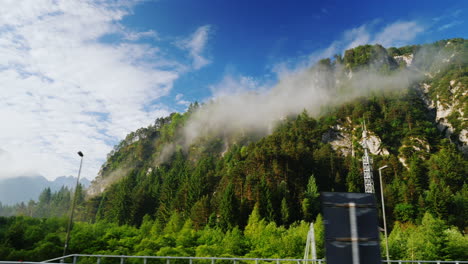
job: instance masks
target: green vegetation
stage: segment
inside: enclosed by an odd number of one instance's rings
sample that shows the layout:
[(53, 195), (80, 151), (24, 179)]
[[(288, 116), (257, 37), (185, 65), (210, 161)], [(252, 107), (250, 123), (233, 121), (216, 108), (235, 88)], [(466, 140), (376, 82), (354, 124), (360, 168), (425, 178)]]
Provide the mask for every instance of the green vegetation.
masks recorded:
[[(454, 136), (445, 139), (445, 134), (437, 129), (437, 121), (421, 97), (420, 87), (415, 83), (408, 88), (362, 97), (325, 112), (319, 117), (314, 118), (306, 112), (285, 118), (269, 136), (261, 137), (241, 133), (227, 142), (222, 138), (206, 135), (187, 148), (180, 140), (182, 129), (193, 113), (203, 105), (193, 104), (186, 113), (177, 113), (156, 120), (154, 125), (130, 133), (109, 155), (94, 185), (105, 187), (105, 191), (86, 198), (81, 189), (75, 220), (79, 220), (73, 228), (70, 253), (196, 256), (234, 256), (300, 258), (303, 253), (309, 221), (316, 220), (317, 234), (323, 244), (323, 230), (319, 204), (319, 193), (325, 191), (364, 192), (361, 165), (362, 148), (359, 143), (364, 120), (372, 134), (381, 141), (380, 148), (387, 150), (388, 154), (374, 155), (374, 167), (389, 166), (383, 173), (387, 219), (391, 233), (389, 240), (392, 259), (467, 259), (468, 203), (468, 161), (456, 146)], [(431, 64), (423, 57), (415, 57), (413, 65), (433, 76), (422, 81), (432, 86), (428, 96), (440, 103), (448, 103), (455, 98), (459, 110), (448, 117), (456, 136), (466, 125), (466, 97), (461, 96), (467, 87), (467, 40), (454, 39), (428, 45), (386, 49), (378, 45), (366, 45), (347, 51), (343, 57), (322, 60), (315, 66), (325, 71), (342, 63), (348, 71), (375, 70), (387, 75), (401, 66), (391, 57), (415, 53), (438, 52), (439, 56), (456, 54), (457, 59), (444, 68)], [(9, 207), (0, 205), (0, 215), (24, 215), (10, 218), (0, 218), (0, 259), (17, 260), (40, 260), (58, 256), (64, 239), (65, 219), (44, 217), (64, 217), (70, 202), (70, 190), (63, 189), (56, 193), (45, 190), (37, 202)], [(349, 140), (349, 154), (344, 154), (323, 135), (332, 133)], [(319, 249), (319, 257), (323, 257), (323, 248)]]
[[(261, 218), (257, 206), (249, 216), (248, 222), (243, 231), (236, 227), (224, 231), (219, 227), (206, 226), (197, 230), (190, 219), (184, 220), (180, 213), (174, 212), (164, 226), (146, 216), (139, 228), (132, 226), (106, 222), (91, 223), (79, 222), (74, 225), (69, 246), (68, 253), (127, 255), (223, 257), (293, 258), (302, 258), (309, 224), (303, 221), (294, 223), (287, 228)], [(389, 237), (390, 252), (392, 259), (435, 260), (453, 260), (468, 259), (468, 238), (455, 228), (447, 226), (444, 221), (426, 213), (420, 225), (396, 222), (395, 226)], [(67, 221), (61, 218), (42, 219), (26, 217), (0, 217), (0, 260), (22, 260), (39, 261), (61, 256)], [(324, 258), (324, 232), (322, 218), (319, 214), (315, 221), (315, 231), (319, 258)]]

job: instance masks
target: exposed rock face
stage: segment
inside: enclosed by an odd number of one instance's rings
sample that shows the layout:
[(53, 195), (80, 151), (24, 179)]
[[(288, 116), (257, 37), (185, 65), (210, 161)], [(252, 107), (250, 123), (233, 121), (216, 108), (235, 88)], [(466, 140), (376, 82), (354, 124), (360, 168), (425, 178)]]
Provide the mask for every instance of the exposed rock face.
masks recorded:
[(454, 130), (453, 126), (449, 123), (447, 117), (452, 114), (454, 110), (452, 105), (448, 105), (446, 109), (443, 104), (438, 101), (436, 103), (436, 118), (437, 126), (440, 131), (444, 131), (444, 136), (448, 137), (452, 134)]
[(430, 145), (426, 140), (414, 137), (410, 137), (410, 140), (413, 142), (412, 147), (414, 150), (419, 151), (424, 151), (428, 153), (430, 153), (431, 147), (430, 149)]
[(406, 168), (408, 168), (408, 165), (406, 163), (406, 159), (400, 156), (399, 155), (398, 159), (402, 165)]
[(352, 140), (351, 133), (338, 124), (329, 129), (326, 133), (322, 135), (322, 142), (330, 143), (330, 144), (335, 151), (337, 150), (341, 152), (341, 154), (345, 156), (351, 155), (355, 154), (353, 153), (352, 144)]
[[(322, 142), (329, 143), (335, 151), (340, 151), (342, 155), (346, 156), (350, 155), (354, 156), (352, 131), (356, 129), (356, 128), (351, 129), (346, 127), (339, 124), (337, 124), (329, 128), (327, 132), (322, 135)], [(382, 141), (378, 136), (368, 132), (367, 139), (367, 143), (370, 153), (374, 155), (389, 155), (389, 151), (381, 146)], [(351, 120), (349, 117), (347, 120), (348, 124), (346, 125), (351, 125)], [(356, 138), (354, 139), (360, 140), (360, 138)]]
[(403, 62), (408, 66), (410, 66), (412, 64), (413, 58), (413, 54), (407, 54), (409, 55), (394, 56), (393, 58), (400, 64), (402, 62)]
[(147, 170), (146, 175), (149, 175), (151, 172), (152, 174), (153, 168), (149, 167)]
[(452, 135), (457, 135), (456, 139), (460, 150), (462, 150), (465, 155), (468, 155), (468, 130), (464, 128), (458, 131), (457, 131), (453, 124), (449, 121), (452, 116), (457, 115), (457, 119), (463, 124), (468, 121), (463, 110), (466, 103), (466, 99), (467, 90), (461, 81), (451, 80), (447, 89), (450, 93), (450, 99), (444, 101), (440, 100), (440, 96), (437, 94), (434, 101), (428, 96), (432, 88), (429, 84), (425, 83), (421, 84), (422, 98), (428, 108), (435, 112), (435, 120), (437, 124), (437, 128), (442, 131), (445, 137), (453, 139)]
[(466, 142), (468, 142), (468, 131), (467, 129), (463, 129), (460, 133), (459, 139), (461, 140), (459, 141), (466, 143), (461, 146), (461, 149), (466, 156), (468, 153), (468, 146)]
[(420, 159), (425, 160), (430, 152), (431, 148), (429, 143), (426, 139), (410, 136), (412, 137), (406, 138), (404, 139), (403, 144), (400, 148), (398, 158), (401, 163), (402, 163), (407, 169), (408, 165), (406, 162), (407, 158), (412, 156), (412, 155), (416, 154)]
[(370, 153), (374, 154), (375, 155), (389, 155), (389, 151), (381, 146), (382, 141), (381, 140), (379, 137), (370, 133), (369, 133), (367, 137), (367, 145), (369, 149)]

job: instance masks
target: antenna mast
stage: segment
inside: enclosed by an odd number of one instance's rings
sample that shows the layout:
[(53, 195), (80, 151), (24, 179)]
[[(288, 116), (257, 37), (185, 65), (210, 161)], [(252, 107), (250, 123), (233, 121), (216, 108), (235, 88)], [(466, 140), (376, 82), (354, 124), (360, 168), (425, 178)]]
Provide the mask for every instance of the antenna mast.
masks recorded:
[(367, 143), (367, 132), (366, 128), (365, 119), (363, 125), (363, 130), (362, 135), (363, 141), (362, 145), (364, 150), (364, 154), (362, 159), (363, 165), (363, 172), (365, 189), (365, 193), (375, 193), (373, 178), (373, 170), (372, 165), (373, 161), (369, 154), (369, 151)]

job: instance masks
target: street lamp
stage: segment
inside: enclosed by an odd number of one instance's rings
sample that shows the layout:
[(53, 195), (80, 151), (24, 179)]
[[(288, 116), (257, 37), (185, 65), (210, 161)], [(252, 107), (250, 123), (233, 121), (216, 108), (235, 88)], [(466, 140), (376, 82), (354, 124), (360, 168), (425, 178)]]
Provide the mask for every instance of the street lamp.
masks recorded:
[(73, 219), (74, 210), (77, 197), (77, 194), (80, 176), (81, 171), (82, 167), (83, 158), (84, 154), (80, 151), (77, 152), (77, 153), (81, 158), (79, 170), (77, 179), (76, 184), (75, 191), (70, 214), (68, 225), (65, 242), (63, 254), (64, 257), (66, 254), (67, 249), (68, 245), (70, 236), (70, 231)]
[(384, 230), (386, 247), (386, 253), (387, 263), (389, 263), (389, 249), (388, 245), (387, 228), (386, 221), (385, 208), (383, 190), (383, 184), (381, 171), (389, 166), (386, 165), (384, 166), (383, 166), (378, 169), (379, 171), (380, 188), (381, 192), (382, 211), (383, 215)]

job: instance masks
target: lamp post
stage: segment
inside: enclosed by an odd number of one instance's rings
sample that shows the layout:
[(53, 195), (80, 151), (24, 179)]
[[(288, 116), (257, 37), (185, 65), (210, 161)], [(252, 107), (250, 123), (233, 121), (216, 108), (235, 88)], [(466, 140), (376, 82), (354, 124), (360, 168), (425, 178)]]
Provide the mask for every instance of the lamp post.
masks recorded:
[(389, 250), (388, 243), (387, 228), (386, 221), (385, 208), (383, 190), (383, 184), (381, 171), (389, 166), (386, 165), (384, 166), (383, 166), (378, 169), (379, 171), (380, 188), (381, 192), (382, 211), (383, 215), (384, 230), (386, 247), (386, 255), (387, 263), (389, 263)]
[(81, 170), (82, 169), (83, 157), (84, 156), (82, 152), (81, 151), (77, 151), (79, 152), (77, 153), (81, 158), (79, 170), (76, 184), (74, 196), (73, 200), (68, 224), (66, 236), (63, 254), (64, 257), (66, 254), (70, 236), (70, 230), (72, 225), (74, 210), (77, 197), (77, 194), (80, 176)]

